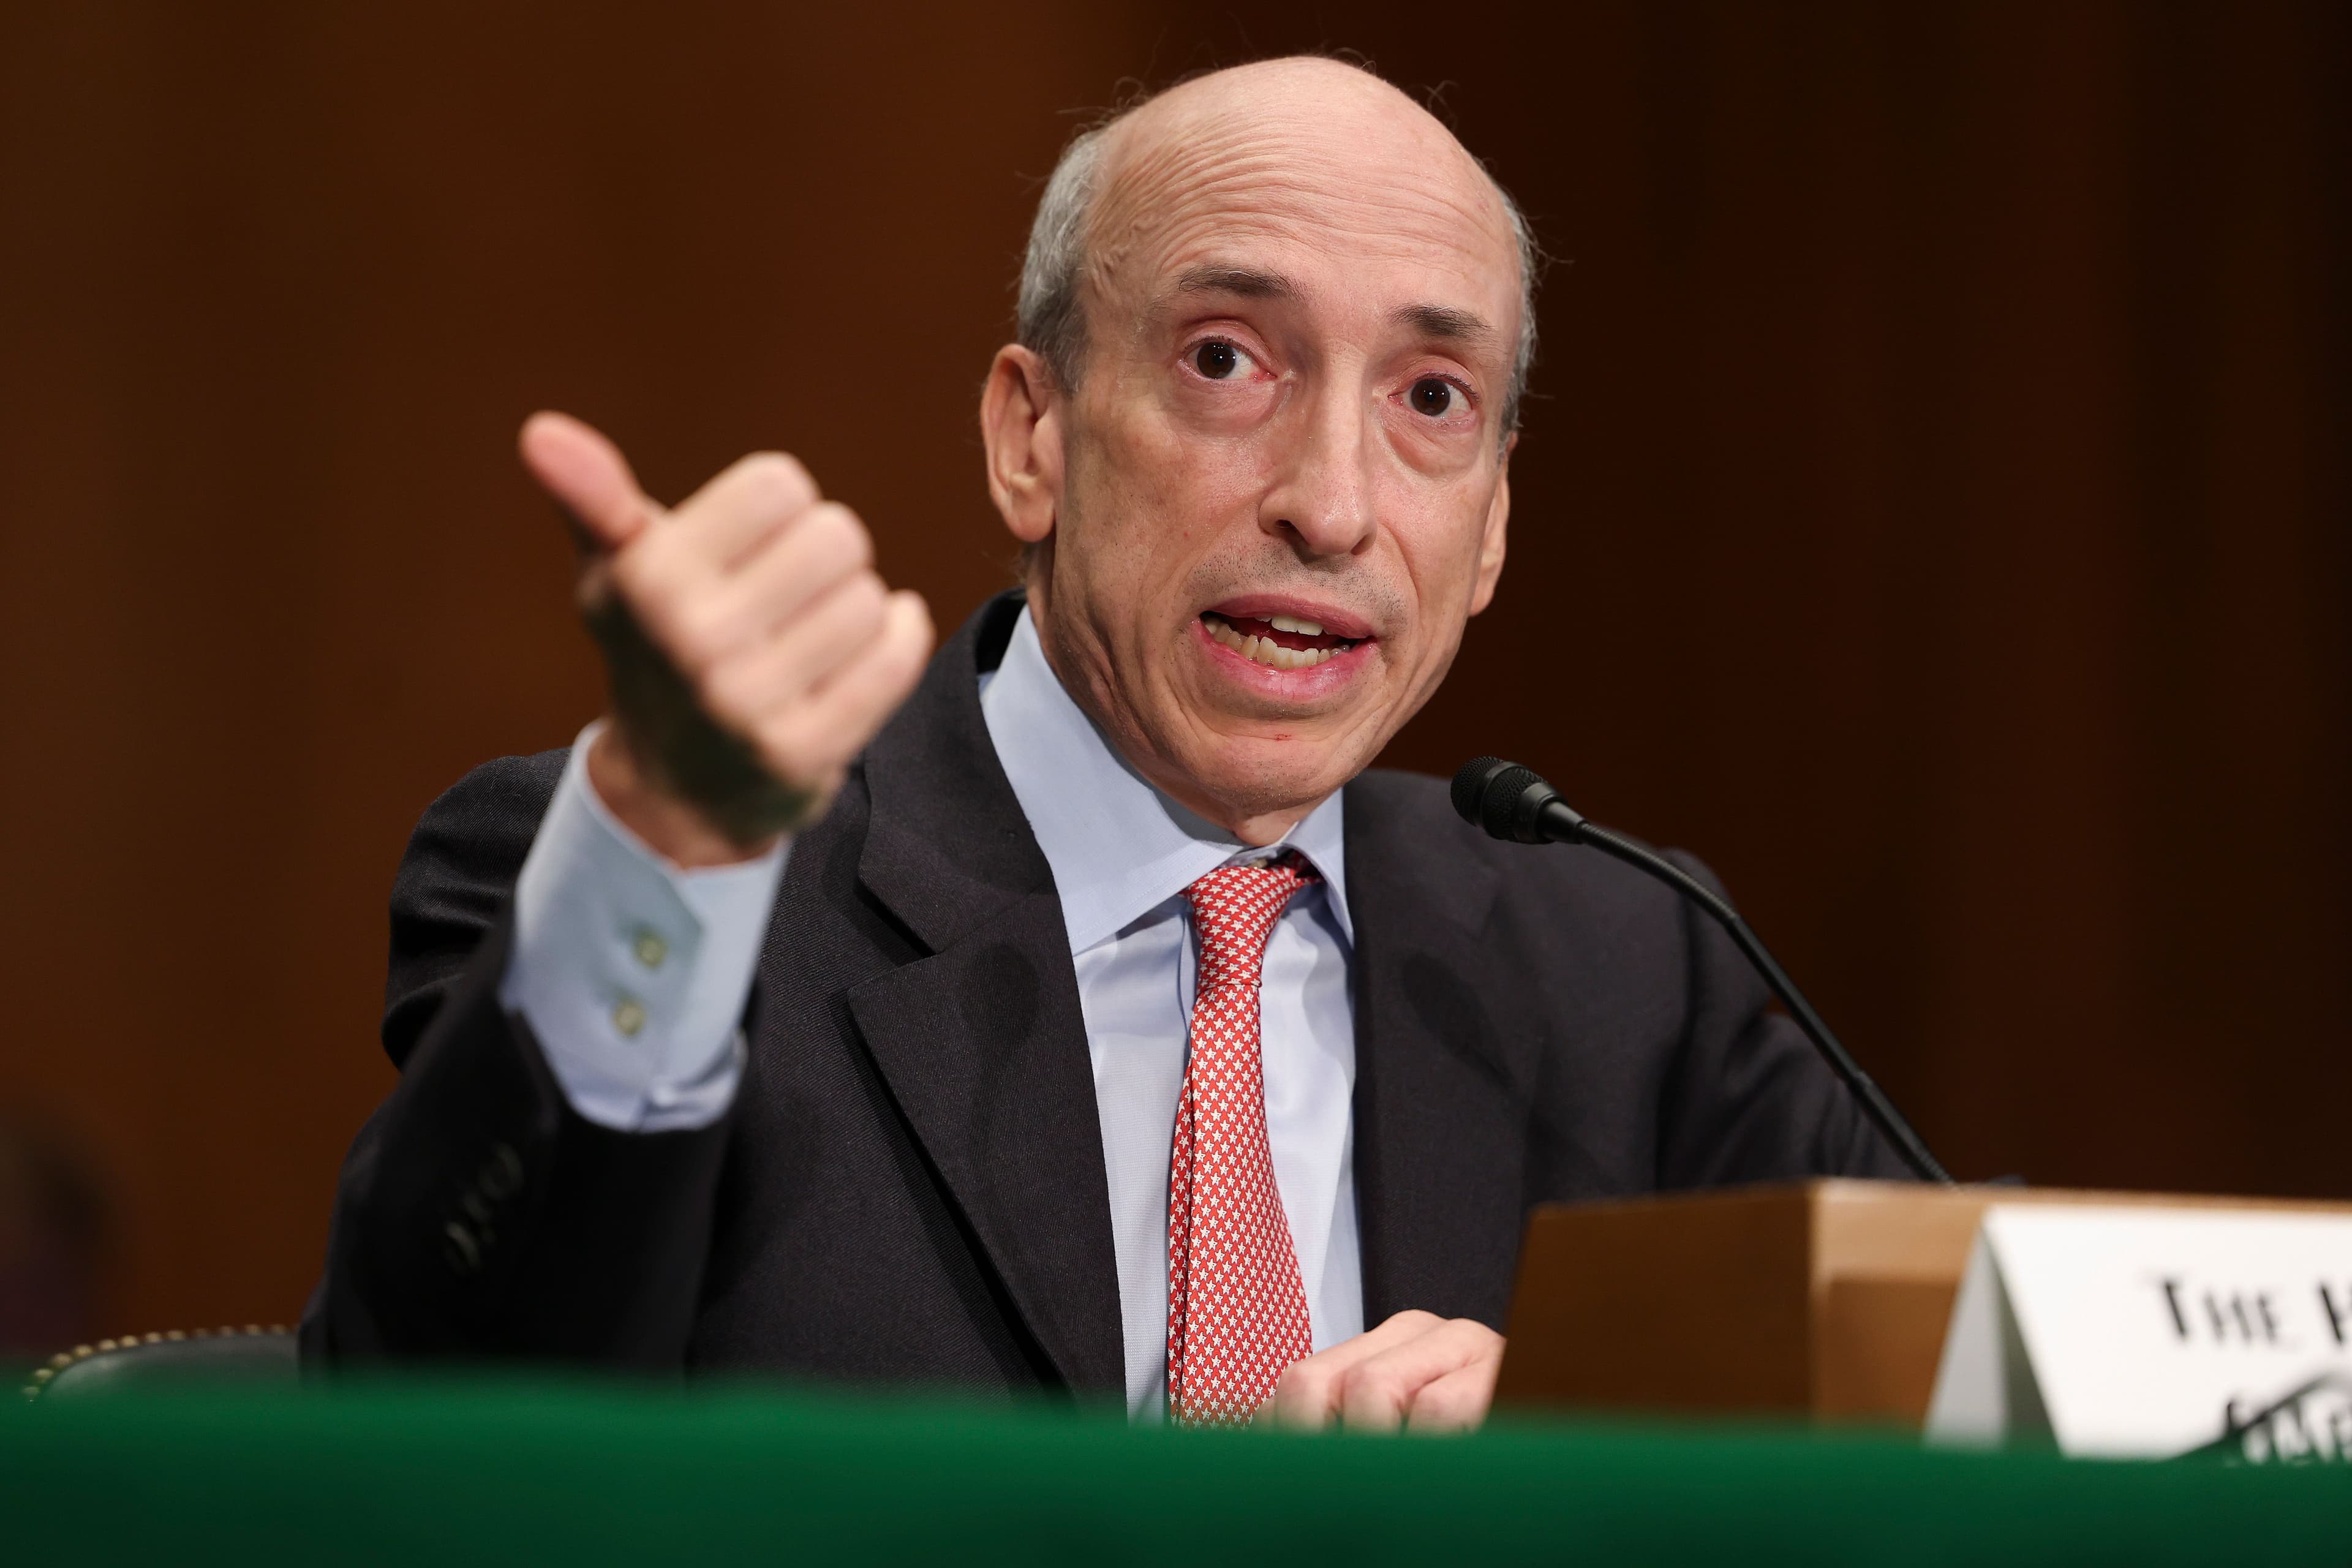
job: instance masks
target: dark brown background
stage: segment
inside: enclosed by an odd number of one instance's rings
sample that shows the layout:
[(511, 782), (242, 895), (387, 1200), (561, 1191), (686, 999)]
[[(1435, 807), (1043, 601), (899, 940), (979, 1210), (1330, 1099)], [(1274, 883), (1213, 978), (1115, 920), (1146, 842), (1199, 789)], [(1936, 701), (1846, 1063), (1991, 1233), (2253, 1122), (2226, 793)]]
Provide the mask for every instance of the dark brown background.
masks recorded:
[(1351, 46), (1442, 106), (1537, 217), (1552, 268), (1504, 594), (1395, 760), (1439, 772), (1484, 749), (1528, 759), (1596, 817), (1699, 850), (1956, 1169), (2066, 1183), (2344, 1195), (2352, 1068), (2347, 415), (2352, 75), (2341, 5), (1685, 5), (1213, 7), (1069, 0), (1011, 8), (401, 5), (10, 7), (0, 30), (0, 450), (6, 758), (0, 773), (0, 1109), (79, 1141), (115, 1194), (122, 1245), (103, 1331), (292, 1315), (314, 1271), (339, 1153), (391, 1076), (373, 1045), (387, 880), (415, 815), (473, 762), (562, 742), (596, 706), (594, 667), (567, 610), (565, 545), (510, 457), (523, 414), (562, 405), (616, 433), (656, 492), (675, 495), (746, 448), (789, 447), (875, 525), (887, 567), (952, 622), (1004, 579), (1010, 552), (981, 488), (972, 413), (1036, 185), (1076, 110), (1191, 68), (1303, 45)]

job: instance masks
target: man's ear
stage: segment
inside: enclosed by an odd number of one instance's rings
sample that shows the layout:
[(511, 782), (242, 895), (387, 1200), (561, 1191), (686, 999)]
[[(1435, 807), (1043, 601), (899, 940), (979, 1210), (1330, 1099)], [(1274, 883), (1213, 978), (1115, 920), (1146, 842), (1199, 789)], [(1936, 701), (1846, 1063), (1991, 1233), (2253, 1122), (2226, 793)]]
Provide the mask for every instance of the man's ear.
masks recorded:
[(984, 386), (980, 414), (991, 496), (1010, 531), (1024, 544), (1037, 544), (1052, 533), (1060, 508), (1064, 471), (1064, 426), (1068, 401), (1041, 357), (1024, 345), (1009, 344), (998, 350)]
[(1491, 603), (1505, 560), (1507, 530), (1510, 505), (1508, 460), (1519, 437), (1514, 431), (1503, 447), (1496, 489), (1485, 521), (1470, 614), (1479, 614)]

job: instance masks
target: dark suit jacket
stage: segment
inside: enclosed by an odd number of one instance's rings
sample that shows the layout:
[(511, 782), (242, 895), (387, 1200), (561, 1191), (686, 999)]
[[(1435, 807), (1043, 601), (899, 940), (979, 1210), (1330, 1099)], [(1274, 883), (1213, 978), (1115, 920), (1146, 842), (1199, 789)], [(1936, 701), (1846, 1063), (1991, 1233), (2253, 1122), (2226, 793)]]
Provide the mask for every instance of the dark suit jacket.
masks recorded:
[[(731, 1113), (708, 1130), (634, 1135), (598, 1128), (570, 1110), (527, 1026), (499, 1005), (511, 889), (565, 761), (562, 752), (492, 763), (466, 776), (420, 820), (394, 884), (385, 1046), (404, 1077), (352, 1147), (338, 1194), (325, 1277), (302, 1328), (308, 1353), (330, 1360), (495, 1354), (661, 1368), (764, 1368), (848, 1381), (1119, 1394), (1122, 1343), (1104, 1162), (1079, 997), (1053, 879), (995, 755), (977, 700), (977, 675), (1001, 658), (1020, 604), (1011, 595), (988, 605), (942, 648), (915, 696), (873, 742), (828, 816), (794, 844), (751, 992), (749, 1058)], [(1901, 1175), (1901, 1166), (1721, 935), (1660, 885), (1600, 855), (1496, 843), (1457, 819), (1438, 780), (1374, 771), (1346, 787), (1343, 822), (1355, 945), (1357, 1061), (1354, 1144), (1366, 1322), (1411, 1307), (1503, 1326), (1525, 1216), (1533, 1204), (1814, 1174)]]

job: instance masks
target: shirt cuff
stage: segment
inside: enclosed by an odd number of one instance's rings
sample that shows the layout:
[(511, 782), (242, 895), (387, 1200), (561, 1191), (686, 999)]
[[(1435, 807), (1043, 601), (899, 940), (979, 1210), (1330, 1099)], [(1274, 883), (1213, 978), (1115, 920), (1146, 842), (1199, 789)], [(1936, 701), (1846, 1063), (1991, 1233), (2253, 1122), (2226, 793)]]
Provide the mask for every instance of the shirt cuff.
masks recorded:
[(706, 1126), (726, 1113), (739, 1080), (745, 1049), (741, 1023), (764, 934), (789, 852), (789, 838), (756, 860), (725, 867), (682, 871), (647, 847), (609, 812), (587, 775), (586, 759), (602, 721), (581, 732), (517, 881), (511, 951), (499, 990), (502, 1004), (527, 1021), (572, 1108), (587, 1120), (622, 1131), (654, 1131)]

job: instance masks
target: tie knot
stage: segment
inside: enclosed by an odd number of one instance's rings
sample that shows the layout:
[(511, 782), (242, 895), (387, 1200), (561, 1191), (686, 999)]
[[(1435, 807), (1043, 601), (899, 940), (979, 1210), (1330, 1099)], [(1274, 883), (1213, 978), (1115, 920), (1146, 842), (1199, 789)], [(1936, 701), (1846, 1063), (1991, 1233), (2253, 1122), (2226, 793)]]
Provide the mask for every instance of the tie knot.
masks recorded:
[(1224, 866), (1202, 877), (1185, 889), (1200, 940), (1203, 971), (1254, 969), (1262, 958), (1266, 939), (1289, 901), (1301, 888), (1319, 879), (1296, 852), (1286, 852), (1269, 864)]

